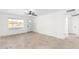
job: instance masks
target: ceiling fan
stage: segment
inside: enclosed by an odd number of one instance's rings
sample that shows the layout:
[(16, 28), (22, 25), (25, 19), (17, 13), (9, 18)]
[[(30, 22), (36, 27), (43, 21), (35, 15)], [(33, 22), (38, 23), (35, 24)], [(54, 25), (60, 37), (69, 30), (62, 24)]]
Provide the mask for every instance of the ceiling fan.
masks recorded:
[(25, 13), (29, 15), (30, 16), (37, 16), (37, 15), (33, 10), (29, 10), (27, 9)]

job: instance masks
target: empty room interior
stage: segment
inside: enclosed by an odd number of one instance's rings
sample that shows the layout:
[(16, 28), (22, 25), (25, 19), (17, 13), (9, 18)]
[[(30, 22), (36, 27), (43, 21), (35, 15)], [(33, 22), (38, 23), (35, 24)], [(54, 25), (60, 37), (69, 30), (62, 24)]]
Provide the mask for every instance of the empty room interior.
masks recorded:
[(79, 47), (79, 9), (0, 9), (0, 49), (78, 49)]

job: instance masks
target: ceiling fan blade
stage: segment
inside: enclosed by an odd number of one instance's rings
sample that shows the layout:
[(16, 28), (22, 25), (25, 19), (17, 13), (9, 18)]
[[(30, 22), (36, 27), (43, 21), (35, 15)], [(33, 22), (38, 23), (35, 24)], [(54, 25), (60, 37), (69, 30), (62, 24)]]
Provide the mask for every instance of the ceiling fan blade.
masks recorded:
[(74, 9), (69, 9), (71, 10), (67, 10), (67, 12), (72, 12), (76, 10)]
[(34, 13), (32, 13), (33, 16), (38, 16)]

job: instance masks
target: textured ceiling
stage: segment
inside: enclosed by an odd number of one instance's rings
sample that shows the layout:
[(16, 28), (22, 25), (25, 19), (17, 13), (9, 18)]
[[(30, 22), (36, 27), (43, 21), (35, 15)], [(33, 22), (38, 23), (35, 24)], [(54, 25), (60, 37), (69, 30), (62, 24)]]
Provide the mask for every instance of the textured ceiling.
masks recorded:
[[(12, 14), (21, 15), (25, 15), (25, 13), (26, 9), (0, 9), (0, 12), (8, 13)], [(42, 15), (50, 13), (55, 13), (53, 12), (62, 11), (66, 9), (34, 9), (34, 12), (38, 15)]]
[(64, 11), (66, 9), (35, 9), (35, 10), (38, 15), (42, 15), (46, 14), (53, 13), (60, 11)]

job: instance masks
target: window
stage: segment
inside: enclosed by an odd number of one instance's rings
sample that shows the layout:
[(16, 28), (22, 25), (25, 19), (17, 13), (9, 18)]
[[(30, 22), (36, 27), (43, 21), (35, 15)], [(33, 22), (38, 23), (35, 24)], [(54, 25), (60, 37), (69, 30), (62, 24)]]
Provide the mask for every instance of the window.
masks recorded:
[(23, 28), (24, 26), (24, 20), (14, 19), (8, 19), (8, 28)]

